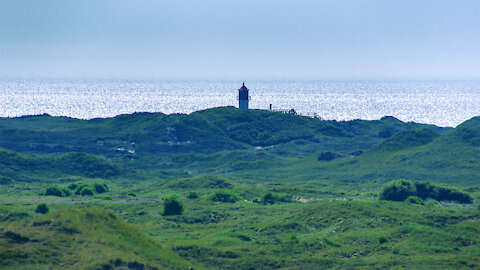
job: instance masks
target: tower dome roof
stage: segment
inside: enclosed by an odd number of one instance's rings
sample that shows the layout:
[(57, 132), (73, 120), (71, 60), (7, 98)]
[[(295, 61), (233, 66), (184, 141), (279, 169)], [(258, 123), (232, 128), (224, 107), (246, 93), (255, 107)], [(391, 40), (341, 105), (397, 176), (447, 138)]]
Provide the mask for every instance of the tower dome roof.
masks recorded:
[(242, 85), (242, 87), (238, 90), (243, 91), (247, 91), (250, 90), (246, 87), (244, 81)]

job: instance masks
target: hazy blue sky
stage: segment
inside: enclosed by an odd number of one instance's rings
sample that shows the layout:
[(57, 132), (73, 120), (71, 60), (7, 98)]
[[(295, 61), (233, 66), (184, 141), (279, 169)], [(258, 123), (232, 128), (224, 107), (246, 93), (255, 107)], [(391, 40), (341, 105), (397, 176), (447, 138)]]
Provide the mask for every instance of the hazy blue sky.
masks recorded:
[(480, 77), (480, 0), (474, 0), (212, 0), (206, 1), (174, 0), (168, 1), (150, 0), (0, 0), (0, 77), (16, 76), (31, 77), (61, 77), (194, 78), (331, 77)]

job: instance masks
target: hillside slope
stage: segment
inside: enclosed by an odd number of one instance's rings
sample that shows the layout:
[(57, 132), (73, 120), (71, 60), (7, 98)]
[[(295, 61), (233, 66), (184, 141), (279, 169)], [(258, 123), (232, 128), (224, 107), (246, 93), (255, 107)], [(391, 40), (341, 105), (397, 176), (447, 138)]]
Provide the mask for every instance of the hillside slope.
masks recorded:
[[(355, 183), (380, 183), (401, 178), (471, 185), (477, 183), (480, 166), (480, 118), (474, 118), (453, 129), (413, 123), (405, 123), (389, 116), (375, 121), (356, 120), (343, 122), (327, 121), (305, 117), (258, 110), (239, 110), (228, 106), (196, 112), (189, 115), (178, 114), (168, 115), (157, 113), (139, 113), (103, 119), (81, 120), (43, 115), (0, 120), (0, 145), (35, 155), (0, 151), (0, 175), (5, 183), (11, 179), (28, 181), (38, 176), (42, 179), (70, 175), (105, 178), (128, 177), (127, 171), (137, 171), (153, 179), (164, 178), (173, 179), (190, 175), (221, 174), (234, 178), (255, 181), (278, 181), (283, 182), (316, 180)], [(317, 157), (324, 152), (331, 152), (335, 160), (323, 161)], [(83, 153), (66, 153), (72, 149), (80, 149)]]
[(101, 208), (74, 209), (70, 208), (51, 213), (45, 216), (37, 215), (33, 217), (27, 214), (19, 215), (15, 212), (0, 209), (2, 226), (0, 230), (0, 265), (17, 269), (146, 269), (188, 269), (191, 265), (170, 250), (163, 248), (151, 238), (144, 235), (139, 230), (123, 221), (112, 212)]
[[(426, 125), (411, 123), (404, 123), (388, 116), (377, 121), (364, 121), (358, 120), (345, 122), (327, 121), (294, 115), (258, 110), (240, 110), (230, 107), (220, 107), (197, 112), (187, 115), (183, 114), (137, 113), (102, 119), (82, 120), (44, 115), (13, 118), (0, 118), (0, 147), (20, 152), (47, 153), (82, 152), (107, 156), (121, 156), (138, 157), (155, 154), (210, 153), (226, 150), (246, 149), (258, 146), (276, 146), (273, 151), (277, 154), (298, 156), (312, 153), (312, 149), (335, 150), (346, 152), (369, 148), (397, 132), (418, 128)], [(435, 127), (435, 131), (440, 133), (449, 129)]]
[(18, 153), (0, 148), (0, 176), (5, 182), (15, 180), (29, 182), (40, 178), (46, 179), (64, 176), (81, 176), (95, 178), (106, 178), (115, 177), (128, 171), (120, 166), (113, 163), (101, 157), (83, 153), (67, 153), (56, 156), (38, 154), (34, 155), (30, 155)]
[[(328, 162), (317, 161), (315, 155), (302, 162), (300, 161), (291, 167), (290, 174), (294, 174), (300, 179), (328, 179), (362, 183), (369, 182), (375, 182), (380, 183), (402, 178), (407, 179), (440, 182), (458, 185), (478, 185), (480, 177), (480, 130), (461, 126), (442, 135), (440, 135), (427, 128), (411, 131), (405, 131), (397, 133), (359, 156), (347, 156)], [(285, 167), (282, 171), (289, 171)]]

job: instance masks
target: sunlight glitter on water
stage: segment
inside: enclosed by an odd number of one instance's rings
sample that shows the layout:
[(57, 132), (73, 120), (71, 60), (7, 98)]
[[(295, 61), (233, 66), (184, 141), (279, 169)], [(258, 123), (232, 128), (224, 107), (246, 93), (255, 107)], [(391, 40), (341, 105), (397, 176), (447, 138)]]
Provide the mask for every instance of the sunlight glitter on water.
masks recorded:
[[(316, 113), (325, 119), (345, 120), (358, 119), (378, 119), (386, 115), (391, 115), (403, 121), (411, 121), (434, 124), (441, 126), (456, 126), (462, 122), (480, 114), (480, 81), (286, 81), (257, 81), (246, 81), (246, 86), (250, 88), (251, 108), (267, 109), (270, 103), (275, 108), (289, 109), (293, 108), (300, 113)], [(8, 80), (0, 80), (0, 117), (11, 117), (46, 113), (56, 116), (66, 116), (84, 119), (115, 116), (121, 114), (137, 112), (187, 113), (219, 106), (237, 106), (237, 89), (241, 86), (241, 82), (224, 80), (214, 81), (165, 80), (159, 81), (107, 80)]]

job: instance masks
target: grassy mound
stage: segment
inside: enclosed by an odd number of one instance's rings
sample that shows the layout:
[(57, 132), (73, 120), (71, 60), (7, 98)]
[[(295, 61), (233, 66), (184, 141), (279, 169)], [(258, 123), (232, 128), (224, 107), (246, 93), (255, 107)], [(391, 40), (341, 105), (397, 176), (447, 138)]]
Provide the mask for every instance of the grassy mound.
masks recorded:
[(105, 159), (100, 157), (83, 153), (69, 153), (62, 155), (55, 160), (58, 170), (66, 174), (84, 176), (94, 178), (107, 178), (119, 175), (121, 171), (120, 167)]
[(29, 216), (12, 222), (4, 223), (0, 232), (0, 265), (5, 266), (13, 265), (26, 268), (34, 265), (38, 268), (69, 269), (112, 269), (116, 267), (126, 267), (126, 269), (188, 269), (189, 265), (170, 250), (165, 249), (149, 237), (143, 234), (139, 230), (123, 221), (110, 211), (100, 208), (76, 209), (69, 208), (44, 215)]
[(376, 151), (396, 151), (424, 145), (432, 141), (440, 135), (429, 128), (423, 128), (418, 130), (410, 131), (403, 131), (396, 134), (390, 137), (377, 146), (372, 150)]
[(4, 149), (0, 149), (0, 174), (3, 178), (24, 181), (30, 181), (35, 178), (50, 178), (62, 176), (72, 175), (88, 177), (108, 178), (119, 175), (122, 171), (121, 167), (112, 163), (104, 158), (95, 156), (90, 154), (80, 153), (68, 153), (58, 156), (35, 154), (37, 155), (30, 155), (19, 153)]

